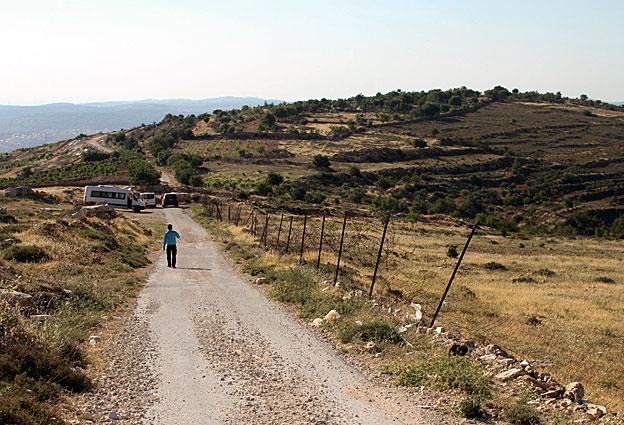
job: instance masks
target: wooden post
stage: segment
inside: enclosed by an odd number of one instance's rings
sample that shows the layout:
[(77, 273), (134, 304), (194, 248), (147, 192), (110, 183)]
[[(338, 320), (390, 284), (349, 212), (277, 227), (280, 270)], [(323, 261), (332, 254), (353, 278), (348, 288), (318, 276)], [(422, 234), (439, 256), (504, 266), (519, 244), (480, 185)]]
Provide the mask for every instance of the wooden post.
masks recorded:
[(290, 217), (289, 228), (288, 233), (286, 246), (285, 251), (285, 253), (288, 253), (289, 251), (290, 242), (291, 238), (292, 227), (293, 221), (293, 216)]
[(300, 256), (299, 263), (302, 264), (303, 264), (303, 259), (304, 247), (306, 232), (307, 218), (307, 214), (304, 215), (304, 220), (302, 236), (300, 251)]
[(342, 229), (341, 237), (340, 241), (339, 250), (336, 266), (334, 279), (333, 283), (335, 287), (338, 277), (341, 258), (343, 247), (344, 237), (347, 220), (347, 211), (345, 211)]
[(438, 315), (446, 297), (451, 287), (453, 281), (459, 268), (473, 236), (478, 226), (478, 220), (473, 226), (470, 234), (459, 258), (454, 269), (443, 295), (436, 310), (429, 327), (433, 328)]
[(390, 220), (390, 214), (388, 214), (384, 223), (384, 226), (380, 245), (377, 257), (371, 284), (369, 292), (369, 299), (372, 295), (375, 283), (382, 252), (385, 239), (388, 225)]
[(231, 222), (231, 207), (229, 203), (228, 206), (228, 222)]
[(316, 266), (317, 270), (320, 266), (320, 262), (321, 260), (323, 241), (324, 234), (325, 218), (325, 214), (323, 214), (322, 221), (320, 237), (318, 254)]
[(278, 230), (276, 242), (276, 249), (280, 250), (279, 249), (279, 244), (282, 227), (284, 215), (282, 212), (281, 216)]

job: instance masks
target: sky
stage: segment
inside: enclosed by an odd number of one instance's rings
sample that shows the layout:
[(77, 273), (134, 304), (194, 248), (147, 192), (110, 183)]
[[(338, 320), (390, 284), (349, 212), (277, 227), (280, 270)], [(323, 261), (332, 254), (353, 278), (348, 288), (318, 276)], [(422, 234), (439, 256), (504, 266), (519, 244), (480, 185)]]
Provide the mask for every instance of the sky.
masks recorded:
[(368, 95), (400, 88), (407, 91), (466, 86), (483, 91), (498, 84), (519, 90), (558, 91), (573, 98), (583, 93), (594, 99), (624, 101), (624, 1), (616, 0), (504, 0), (383, 0), (246, 1), (242, 0), (0, 0), (0, 104), (26, 105), (59, 102), (79, 102), (157, 98), (205, 98), (230, 95), (292, 100), (348, 97), (360, 93)]

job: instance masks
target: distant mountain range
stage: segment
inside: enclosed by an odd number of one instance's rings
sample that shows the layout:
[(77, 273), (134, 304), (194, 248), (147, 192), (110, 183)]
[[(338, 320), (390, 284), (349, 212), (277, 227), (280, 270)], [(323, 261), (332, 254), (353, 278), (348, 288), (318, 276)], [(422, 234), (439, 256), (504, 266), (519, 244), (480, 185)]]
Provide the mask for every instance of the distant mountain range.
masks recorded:
[(281, 101), (272, 99), (262, 99), (255, 97), (219, 97), (199, 100), (179, 99), (128, 101), (118, 101), (76, 104), (68, 103), (58, 103), (34, 106), (22, 106), (0, 105), (0, 153), (20, 148), (34, 146), (74, 137), (82, 133), (88, 134), (103, 131), (111, 131), (159, 121), (167, 114), (194, 114), (209, 113), (217, 109), (227, 110), (239, 108), (245, 105), (252, 106), (262, 105), (265, 101), (269, 103), (281, 103)]

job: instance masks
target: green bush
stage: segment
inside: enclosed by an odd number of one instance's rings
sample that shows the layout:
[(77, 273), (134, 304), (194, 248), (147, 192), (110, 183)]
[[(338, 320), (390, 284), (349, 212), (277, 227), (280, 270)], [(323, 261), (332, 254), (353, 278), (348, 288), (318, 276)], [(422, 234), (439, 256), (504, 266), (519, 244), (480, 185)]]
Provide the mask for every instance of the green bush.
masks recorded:
[(339, 337), (342, 343), (350, 343), (355, 337), (362, 341), (369, 341), (384, 342), (399, 343), (403, 341), (403, 339), (396, 329), (385, 321), (380, 319), (363, 322), (361, 326), (354, 323), (349, 323), (343, 326), (339, 332)]
[(523, 396), (515, 401), (506, 411), (505, 417), (512, 425), (538, 425), (542, 423), (539, 413), (533, 408), (527, 405), (527, 396)]
[(329, 158), (325, 155), (318, 154), (313, 157), (312, 164), (313, 168), (320, 170), (328, 170), (330, 166), (330, 162)]
[(7, 249), (4, 254), (5, 259), (12, 260), (24, 263), (36, 263), (48, 261), (50, 258), (49, 254), (43, 249), (37, 246), (33, 245), (15, 245), (17, 246), (12, 246)]
[(427, 359), (420, 363), (402, 368), (398, 370), (397, 384), (407, 386), (414, 386), (429, 385), (443, 390), (450, 389), (460, 390), (467, 394), (482, 397), (486, 397), (489, 393), (488, 384), (483, 372), (467, 358), (454, 356), (442, 355), (438, 355)]
[(477, 417), (482, 414), (481, 401), (480, 397), (472, 396), (467, 396), (460, 404), (460, 411), (461, 415), (465, 418), (470, 419)]
[(154, 185), (160, 182), (161, 173), (156, 169), (149, 163), (143, 160), (138, 159), (132, 161), (128, 163), (129, 171), (129, 175), (130, 183), (134, 185)]
[(203, 185), (203, 178), (199, 175), (194, 175), (189, 178), (189, 184), (194, 187), (202, 187)]

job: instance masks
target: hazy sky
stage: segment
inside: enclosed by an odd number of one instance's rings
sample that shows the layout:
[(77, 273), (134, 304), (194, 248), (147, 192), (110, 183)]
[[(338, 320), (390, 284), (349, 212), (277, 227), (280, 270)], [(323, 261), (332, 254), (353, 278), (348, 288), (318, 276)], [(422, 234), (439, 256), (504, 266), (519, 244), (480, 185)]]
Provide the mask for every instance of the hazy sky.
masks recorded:
[(484, 90), (498, 84), (523, 90), (558, 91), (575, 97), (582, 93), (605, 100), (624, 100), (624, 0), (479, 1), (335, 0), (283, 1), (203, 0), (0, 0), (0, 104), (33, 104), (64, 101), (76, 102), (152, 98), (202, 98), (226, 95), (253, 96), (290, 100), (325, 97), (334, 98), (396, 89), (415, 90), (464, 86)]

